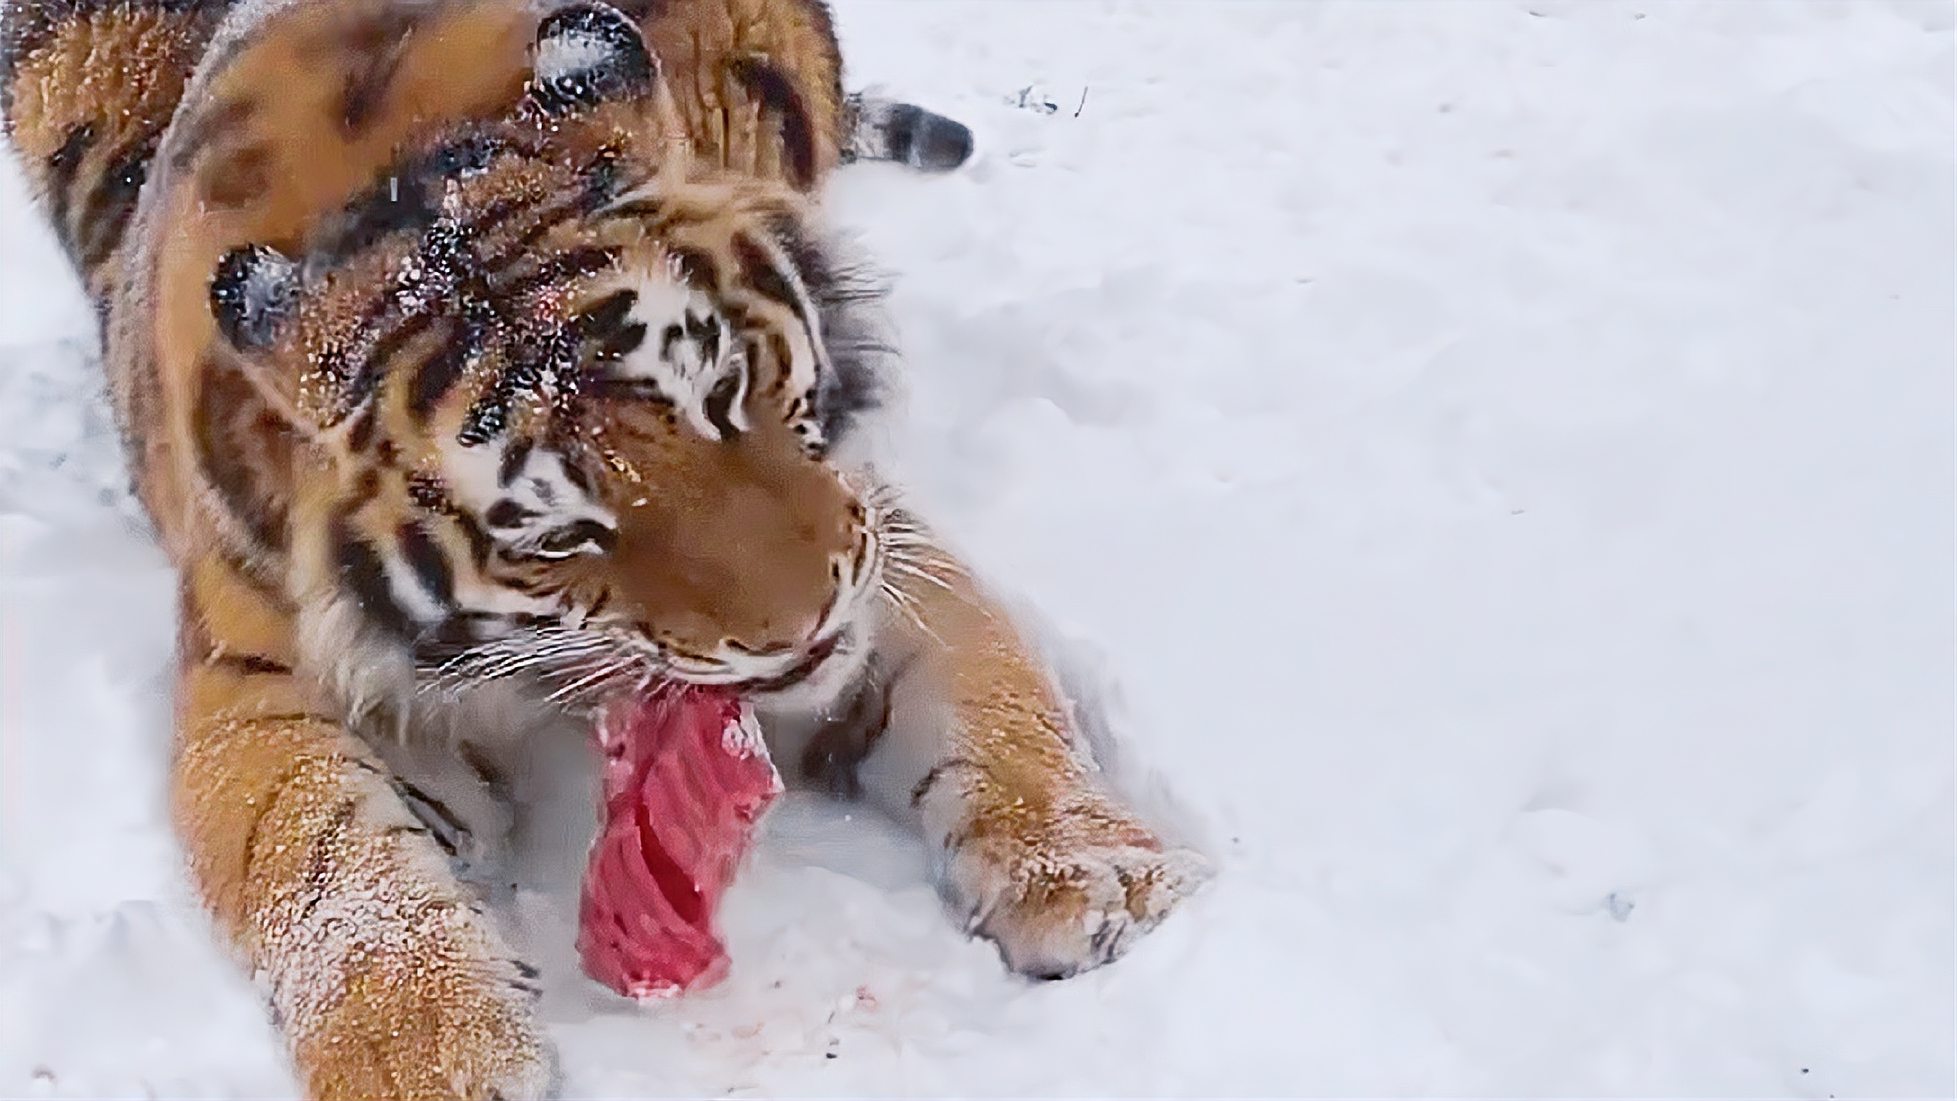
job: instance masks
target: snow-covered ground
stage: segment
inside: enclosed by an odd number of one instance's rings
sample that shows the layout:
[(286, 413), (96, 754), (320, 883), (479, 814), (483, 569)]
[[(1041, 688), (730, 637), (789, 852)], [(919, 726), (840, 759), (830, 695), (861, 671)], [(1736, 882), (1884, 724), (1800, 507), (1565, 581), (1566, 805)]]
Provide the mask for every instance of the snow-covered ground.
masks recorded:
[[(640, 1011), (573, 979), (564, 929), (545, 1006), (575, 1097), (643, 1094), (1949, 1096), (1953, 1093), (1953, 561), (1953, 303), (1952, 4), (1519, 0), (1326, 3), (853, 3), (837, 5), (853, 74), (967, 119), (981, 135), (982, 160), (948, 180), (864, 165), (838, 179), (832, 203), (891, 267), (912, 382), (902, 473), (956, 541), (1102, 671), (1134, 762), (1169, 790), (1221, 860), (1221, 877), (1124, 961), (1064, 984), (1025, 984), (943, 918), (914, 846), (868, 814), (806, 798), (787, 803), (727, 910), (737, 971), (714, 992)], [(0, 1096), (267, 1096), (294, 1089), (257, 998), (215, 949), (178, 873), (162, 810), (172, 582), (128, 505), (94, 373), (89, 311), (9, 168), (0, 201)]]

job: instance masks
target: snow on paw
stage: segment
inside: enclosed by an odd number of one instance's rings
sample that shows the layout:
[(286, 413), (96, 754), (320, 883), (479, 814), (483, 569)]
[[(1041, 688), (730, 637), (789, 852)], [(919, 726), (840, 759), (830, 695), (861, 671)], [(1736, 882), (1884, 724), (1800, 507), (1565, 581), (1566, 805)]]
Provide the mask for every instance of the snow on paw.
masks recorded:
[(551, 1096), (557, 1082), (555, 1052), (532, 1014), (531, 971), (506, 961), (464, 960), (438, 954), (432, 964), (406, 980), (380, 966), (351, 977), (343, 1000), (326, 1012), (311, 1035), (295, 1038), (295, 1060), (307, 1086), (306, 1095), (318, 1101), (369, 1101), (374, 1098), (527, 1101)]
[(1207, 860), (1190, 850), (1164, 850), (1152, 835), (1024, 846), (997, 846), (974, 840), (953, 852), (946, 869), (946, 889), (968, 910), (968, 929), (995, 942), (1007, 967), (1029, 977), (1055, 979), (1073, 976), (1117, 960), (1210, 876)]

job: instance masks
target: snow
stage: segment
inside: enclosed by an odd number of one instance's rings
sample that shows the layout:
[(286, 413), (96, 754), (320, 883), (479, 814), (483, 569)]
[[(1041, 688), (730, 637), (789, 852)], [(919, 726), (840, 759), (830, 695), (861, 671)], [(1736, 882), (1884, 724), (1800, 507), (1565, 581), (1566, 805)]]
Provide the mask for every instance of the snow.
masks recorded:
[[(788, 796), (725, 913), (735, 972), (718, 990), (640, 1009), (576, 980), (569, 928), (551, 895), (527, 892), (518, 906), (551, 982), (543, 1008), (567, 1067), (566, 1095), (959, 1095), (1952, 1096), (1957, 914), (1953, 708), (1954, 415), (1953, 10), (1948, 2), (967, 3), (838, 3), (853, 76), (969, 122), (980, 159), (949, 179), (860, 164), (839, 177), (830, 201), (892, 270), (911, 389), (900, 471), (938, 525), (1044, 622), (1107, 695), (1133, 777), (1186, 815), (1220, 860), (1220, 877), (1120, 963), (1062, 984), (1023, 983), (946, 920), (916, 846), (869, 811)], [(92, 367), (90, 312), (10, 169), (0, 183), (0, 1096), (272, 1096), (294, 1089), (258, 998), (216, 947), (180, 876), (162, 812), (172, 581), (128, 502)]]

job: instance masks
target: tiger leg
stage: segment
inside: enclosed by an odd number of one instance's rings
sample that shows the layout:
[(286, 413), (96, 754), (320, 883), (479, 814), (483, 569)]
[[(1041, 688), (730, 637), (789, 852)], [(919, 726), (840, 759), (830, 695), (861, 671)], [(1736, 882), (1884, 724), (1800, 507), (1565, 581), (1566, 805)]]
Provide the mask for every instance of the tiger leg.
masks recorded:
[(1160, 921), (1208, 876), (1207, 864), (1196, 852), (1170, 847), (1109, 789), (1073, 726), (1053, 678), (1000, 609), (961, 568), (936, 554), (935, 582), (906, 583), (891, 615), (880, 667), (900, 669), (887, 677), (891, 717), (857, 771), (864, 790), (888, 808), (915, 821), (934, 855), (942, 891), (970, 929), (994, 941), (1011, 969), (1033, 977), (1062, 978), (1111, 962)]
[(209, 569), (186, 590), (177, 739), (172, 769), (172, 811), (198, 892), (251, 971), (262, 979), (309, 1098), (537, 1098), (552, 1089), (552, 1053), (532, 1014), (531, 972), (513, 959), (473, 897), (452, 876), (443, 851), (402, 802), (373, 755), (332, 718), (311, 708), (284, 655), (230, 639), (199, 613), (200, 596), (208, 597)]

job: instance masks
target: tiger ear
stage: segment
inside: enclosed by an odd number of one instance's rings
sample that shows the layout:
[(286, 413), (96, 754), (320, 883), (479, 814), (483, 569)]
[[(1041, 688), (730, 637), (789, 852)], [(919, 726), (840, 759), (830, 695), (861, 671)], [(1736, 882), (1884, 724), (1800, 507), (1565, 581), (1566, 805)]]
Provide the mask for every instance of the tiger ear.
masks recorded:
[(297, 308), (300, 280), (298, 265), (274, 249), (263, 245), (246, 245), (232, 249), (219, 260), (209, 288), (210, 306), (220, 334), (236, 349), (247, 352), (273, 345)]
[(318, 425), (302, 413), (295, 378), (256, 353), (276, 345), (297, 317), (303, 280), (299, 265), (270, 246), (252, 244), (230, 249), (218, 262), (209, 286), (210, 308), (221, 340), (238, 354), (225, 358), (226, 365), (246, 380), (271, 411), (306, 438), (319, 438)]
[(547, 117), (563, 117), (604, 103), (633, 99), (655, 88), (660, 68), (636, 22), (617, 9), (598, 0), (580, 0), (555, 10), (538, 24), (529, 99)]

